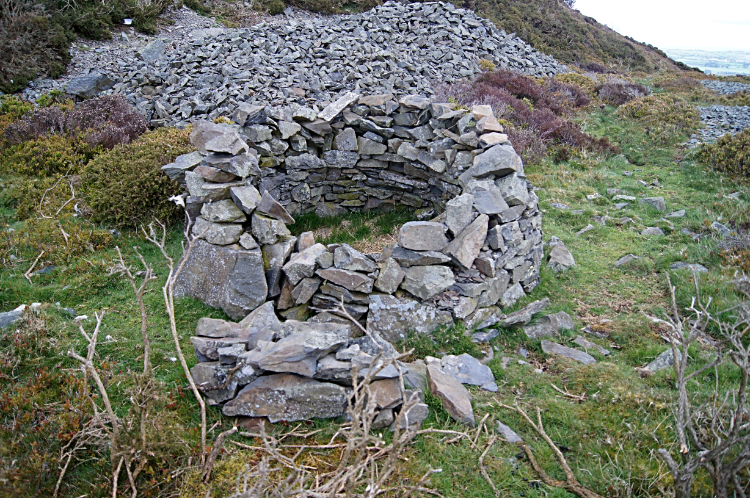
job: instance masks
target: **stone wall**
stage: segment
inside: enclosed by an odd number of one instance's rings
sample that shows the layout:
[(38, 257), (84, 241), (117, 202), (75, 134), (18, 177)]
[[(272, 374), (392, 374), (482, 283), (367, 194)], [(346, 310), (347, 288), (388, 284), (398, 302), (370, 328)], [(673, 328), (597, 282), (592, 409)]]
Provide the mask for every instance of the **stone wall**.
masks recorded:
[[(348, 312), (390, 342), (400, 338), (410, 329), (426, 332), (457, 319), (476, 325), (498, 312), (498, 307), (509, 306), (537, 285), (543, 252), (540, 214), (536, 195), (524, 175), (523, 165), (488, 106), (475, 106), (471, 111), (417, 96), (365, 95), (346, 93), (326, 107), (278, 108), (242, 105), (233, 114), (234, 125), (199, 122), (190, 136), (199, 151), (182, 156), (162, 170), (187, 186), (186, 209), (195, 222), (192, 231), (204, 239), (197, 242), (175, 287), (175, 294), (192, 296), (223, 310), (234, 319), (241, 319), (266, 301), (273, 301), (281, 317), (322, 322), (346, 322), (334, 313), (317, 311), (334, 308), (343, 297)], [(324, 216), (356, 209), (382, 209), (402, 204), (416, 208), (424, 221), (407, 222), (399, 231), (398, 243), (379, 254), (364, 255), (346, 245), (316, 245), (310, 233), (294, 238), (286, 227), (297, 213), (314, 210)]]

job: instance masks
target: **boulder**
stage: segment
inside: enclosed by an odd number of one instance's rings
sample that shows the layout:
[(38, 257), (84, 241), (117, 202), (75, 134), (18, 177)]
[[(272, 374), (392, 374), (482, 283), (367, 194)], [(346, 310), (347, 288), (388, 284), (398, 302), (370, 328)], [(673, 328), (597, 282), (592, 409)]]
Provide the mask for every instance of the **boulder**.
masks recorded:
[(93, 71), (91, 73), (73, 78), (65, 87), (65, 92), (81, 99), (86, 99), (91, 98), (106, 90), (111, 89), (115, 82), (107, 75), (98, 71)]
[(525, 179), (515, 173), (503, 177), (495, 181), (495, 185), (499, 188), (505, 201), (510, 206), (517, 206), (521, 205), (525, 206), (529, 200), (529, 196), (528, 187)]
[[(464, 385), (488, 386), (492, 391), (492, 387), (495, 383), (495, 379), (489, 367), (480, 363), (477, 359), (466, 353), (458, 356), (450, 355), (444, 356), (441, 360), (441, 366), (444, 373), (451, 375)], [(494, 385), (494, 391), (498, 387)]]
[(197, 240), (185, 263), (182, 271), (178, 276), (174, 286), (174, 295), (179, 298), (187, 296), (197, 299), (210, 306), (223, 309), (232, 319), (240, 319), (266, 301), (267, 287), (260, 250), (248, 251), (229, 246), (217, 246), (202, 240)]
[(455, 278), (451, 269), (445, 266), (413, 266), (403, 270), (405, 277), (400, 287), (413, 295), (423, 300), (428, 299), (446, 290), (455, 283)]
[(370, 295), (369, 312), (367, 316), (367, 329), (390, 342), (395, 342), (405, 337), (407, 332), (412, 330), (418, 333), (429, 333), (439, 326), (452, 323), (452, 318), (450, 312), (439, 310), (433, 305), (419, 302), (413, 299), (394, 297), (396, 296), (374, 294)]
[(427, 367), (428, 378), (431, 394), (439, 398), (443, 406), (453, 419), (470, 427), (475, 427), (475, 420), (471, 402), (471, 396), (467, 389), (456, 379), (452, 376), (443, 372), (436, 364), (428, 364)]
[(272, 424), (283, 420), (289, 422), (319, 418), (331, 418), (344, 415), (347, 405), (347, 391), (344, 387), (290, 374), (285, 373), (264, 376), (260, 377), (243, 388), (234, 399), (226, 403), (222, 411), (227, 416), (267, 417)]
[(470, 224), (443, 249), (443, 252), (453, 257), (455, 261), (465, 269), (471, 268), (472, 264), (479, 254), (487, 236), (489, 217), (485, 214), (481, 214)]
[(480, 178), (492, 175), (498, 176), (503, 176), (515, 173), (523, 173), (523, 165), (521, 159), (515, 151), (512, 146), (499, 144), (492, 147), (486, 151), (476, 156), (472, 166), (467, 172), (471, 177)]
[(442, 223), (416, 221), (407, 223), (402, 226), (399, 231), (398, 241), (400, 246), (404, 248), (416, 251), (441, 251), (447, 245), (448, 241), (445, 235), (445, 227)]

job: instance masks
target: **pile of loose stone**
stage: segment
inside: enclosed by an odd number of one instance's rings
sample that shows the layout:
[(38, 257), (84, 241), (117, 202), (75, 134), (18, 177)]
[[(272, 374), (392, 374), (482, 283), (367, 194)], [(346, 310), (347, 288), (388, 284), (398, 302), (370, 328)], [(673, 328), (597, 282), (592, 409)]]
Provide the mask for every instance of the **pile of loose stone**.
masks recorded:
[(690, 145), (697, 145), (701, 142), (711, 142), (728, 133), (733, 135), (738, 133), (745, 129), (750, 128), (750, 106), (727, 106), (714, 105), (707, 107), (698, 107), (703, 122), (706, 126), (700, 129), (697, 135), (691, 136)]
[[(424, 401), (424, 393), (429, 392), (438, 397), (454, 419), (471, 426), (475, 423), (470, 394), (463, 384), (476, 385), (491, 391), (498, 390), (491, 370), (470, 355), (448, 356), (405, 363), (395, 360), (398, 355), (392, 345), (376, 335), (353, 337), (347, 324), (302, 322), (295, 320), (278, 321), (272, 302), (268, 302), (237, 323), (208, 318), (199, 319), (195, 336), (191, 338), (199, 362), (190, 370), (194, 380), (211, 404), (223, 406), (223, 413), (228, 416), (263, 417), (272, 422), (344, 416), (355, 375), (360, 384), (366, 376), (370, 379), (369, 390), (378, 412), (372, 428), (394, 427), (397, 415), (406, 400), (419, 400), (409, 404), (409, 412), (401, 418), (401, 428), (418, 427), (428, 415), (428, 408)], [(404, 379), (406, 391), (402, 393), (400, 377)]]
[[(409, 328), (425, 333), (456, 318), (478, 324), (499, 311), (497, 304), (509, 307), (537, 285), (542, 257), (541, 215), (533, 188), (525, 179), (522, 163), (488, 106), (476, 106), (471, 110), (455, 110), (451, 104), (436, 104), (423, 97), (405, 96), (397, 102), (389, 95), (359, 97), (349, 92), (323, 110), (304, 107), (286, 111), (267, 107), (241, 105), (233, 115), (239, 126), (199, 122), (190, 136), (199, 151), (187, 154), (162, 169), (175, 180), (184, 181), (189, 194), (184, 200), (194, 234), (200, 236), (175, 287), (176, 294), (191, 296), (224, 310), (231, 318), (240, 319), (271, 298), (284, 318), (304, 318), (314, 308), (330, 309), (343, 299), (349, 313), (388, 340), (396, 340)], [(389, 207), (397, 202), (424, 207), (423, 215), (437, 208), (445, 212), (431, 221), (410, 222), (399, 228), (398, 243), (379, 254), (365, 255), (346, 245), (317, 245), (310, 232), (294, 238), (285, 224), (295, 222), (291, 213), (314, 210), (324, 215), (359, 208)], [(332, 321), (330, 313), (319, 313), (311, 320)]]
[(481, 59), (534, 76), (553, 75), (568, 69), (551, 57), (538, 52), (516, 37), (499, 30), (490, 21), (477, 17), (474, 12), (441, 2), (406, 4), (388, 2), (367, 12), (350, 16), (336, 16), (277, 24), (262, 23), (247, 29), (229, 29), (215, 28), (195, 30), (191, 44), (173, 49), (168, 42), (158, 38), (140, 52), (143, 61), (123, 67), (112, 65), (70, 82), (67, 92), (87, 97), (114, 86), (113, 91), (129, 98), (139, 110), (156, 124), (180, 125), (200, 119), (228, 115), (240, 102), (283, 104), (310, 98), (325, 102), (344, 89), (366, 93), (431, 94), (433, 82), (448, 82), (478, 74)]
[(708, 80), (702, 80), (701, 83), (707, 88), (717, 93), (724, 95), (729, 95), (741, 92), (750, 92), (750, 84), (735, 82), (724, 81)]

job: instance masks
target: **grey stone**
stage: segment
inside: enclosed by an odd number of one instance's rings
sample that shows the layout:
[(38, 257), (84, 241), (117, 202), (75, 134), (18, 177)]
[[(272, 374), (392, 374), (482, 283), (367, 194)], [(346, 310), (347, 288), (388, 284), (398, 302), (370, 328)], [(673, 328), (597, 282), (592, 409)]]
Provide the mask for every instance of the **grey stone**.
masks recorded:
[(510, 276), (506, 271), (501, 271), (497, 277), (485, 279), (488, 288), (480, 294), (478, 300), (478, 307), (483, 308), (497, 304), (498, 301), (502, 301), (505, 307), (506, 294), (512, 289), (508, 289), (508, 285), (510, 282)]
[(579, 335), (573, 342), (578, 345), (588, 350), (593, 349), (605, 356), (608, 356), (610, 353), (610, 351), (597, 344), (590, 341)]
[(444, 266), (413, 266), (403, 270), (405, 275), (400, 287), (415, 296), (423, 300), (428, 299), (446, 290), (455, 283), (455, 278), (452, 271), (448, 268)]
[(725, 237), (731, 235), (732, 231), (726, 226), (722, 224), (717, 221), (714, 221), (711, 225), (710, 227), (713, 231), (717, 232), (720, 236)]
[(238, 124), (242, 127), (260, 123), (265, 123), (267, 118), (264, 106), (256, 106), (245, 103), (241, 103), (232, 115), (232, 121)]
[(705, 273), (709, 270), (704, 266), (700, 264), (696, 263), (691, 264), (684, 262), (677, 262), (670, 265), (670, 269), (675, 270), (689, 270), (694, 271), (698, 273)]
[(419, 402), (411, 406), (405, 410), (402, 408), (403, 413), (399, 413), (399, 417), (391, 426), (391, 432), (397, 427), (402, 430), (406, 429), (415, 430), (419, 429), (429, 415), (429, 408), (427, 404)]
[(595, 226), (591, 224), (588, 224), (587, 226), (575, 233), (576, 236), (580, 236), (590, 231), (595, 229)]
[(297, 252), (302, 252), (311, 246), (315, 245), (315, 238), (313, 232), (307, 231), (309, 232), (302, 232), (298, 238), (297, 243)]
[(260, 142), (269, 141), (273, 138), (272, 135), (271, 128), (267, 126), (257, 124), (253, 125), (247, 126), (243, 128), (245, 136), (252, 142), (257, 144)]
[(294, 254), (284, 266), (283, 269), (288, 278), (294, 286), (304, 278), (311, 277), (315, 274), (315, 270), (319, 257), (323, 254), (327, 252), (327, 248), (321, 244), (315, 244), (299, 253)]
[(206, 148), (206, 144), (211, 140), (226, 134), (236, 133), (231, 126), (224, 124), (216, 124), (210, 121), (202, 120), (194, 124), (193, 129), (190, 134), (190, 141), (202, 154), (207, 155), (208, 151)]
[(505, 241), (502, 232), (502, 226), (496, 225), (488, 230), (487, 239), (487, 243), (493, 250), (498, 251), (504, 252), (506, 248)]
[(510, 206), (526, 205), (529, 200), (529, 196), (527, 184), (525, 179), (515, 173), (513, 174), (507, 175), (495, 181), (495, 185), (499, 188), (505, 201)]
[(367, 316), (367, 326), (368, 330), (377, 334), (387, 341), (394, 342), (405, 337), (408, 331), (412, 330), (418, 333), (429, 333), (439, 326), (452, 323), (451, 313), (438, 310), (435, 306), (421, 303), (415, 300), (387, 295), (374, 294), (370, 296), (369, 312)]
[(252, 233), (255, 239), (262, 245), (269, 244), (275, 244), (283, 236), (289, 236), (291, 233), (283, 222), (277, 219), (262, 215), (258, 213), (257, 207), (256, 210), (252, 215)]
[(250, 176), (260, 176), (260, 170), (258, 164), (258, 158), (253, 149), (248, 152), (235, 155), (223, 154), (209, 154), (203, 160), (202, 164), (216, 168), (244, 179)]
[(400, 229), (398, 239), (399, 245), (404, 248), (417, 251), (441, 251), (447, 245), (448, 241), (445, 235), (445, 226), (440, 223), (418, 221), (405, 223)]
[(206, 317), (202, 317), (197, 322), (195, 334), (198, 336), (214, 338), (237, 337), (247, 337), (249, 331), (241, 326), (242, 325), (233, 322), (229, 322), (221, 319), (217, 319)]
[(0, 329), (6, 328), (19, 321), (22, 317), (27, 305), (21, 305), (13, 310), (1, 313), (0, 314)]
[(340, 386), (284, 373), (260, 377), (243, 388), (234, 399), (225, 404), (222, 411), (227, 416), (241, 415), (255, 417), (268, 417), (270, 422), (308, 420), (314, 418), (330, 418), (344, 415), (347, 404), (347, 390)]
[(369, 295), (361, 292), (351, 291), (343, 287), (328, 282), (320, 287), (320, 292), (335, 298), (337, 302), (341, 302), (342, 298), (345, 303), (351, 303), (368, 306), (369, 302)]
[(141, 59), (149, 63), (153, 63), (160, 59), (164, 54), (166, 50), (167, 46), (167, 42), (163, 39), (157, 39), (152, 41), (145, 47), (138, 52)]
[(261, 213), (266, 214), (286, 224), (291, 224), (296, 223), (294, 219), (280, 203), (267, 191), (264, 191), (260, 201), (256, 206), (256, 210)]
[(358, 153), (361, 155), (375, 155), (384, 154), (387, 150), (387, 146), (366, 138), (362, 137), (358, 137)]
[(235, 204), (245, 213), (249, 215), (253, 212), (261, 200), (261, 196), (257, 189), (251, 185), (238, 187), (230, 187), (230, 193), (231, 197)]
[(350, 290), (367, 293), (371, 293), (375, 281), (371, 278), (356, 272), (333, 268), (317, 270), (316, 274), (322, 278)]
[(179, 183), (183, 183), (185, 180), (185, 171), (191, 170), (200, 164), (203, 159), (203, 155), (200, 152), (196, 151), (191, 153), (181, 155), (177, 157), (173, 163), (162, 166), (161, 170), (171, 179)]
[(193, 171), (209, 182), (218, 183), (225, 183), (234, 181), (238, 179), (237, 176), (214, 167), (203, 165), (201, 165), (196, 167)]
[(441, 264), (451, 261), (451, 257), (437, 251), (413, 251), (397, 245), (393, 250), (390, 256), (397, 261), (401, 267), (422, 266)]
[(514, 173), (523, 173), (523, 165), (521, 159), (510, 145), (495, 145), (486, 151), (476, 156), (472, 166), (468, 171), (469, 175), (476, 178), (482, 178), (490, 175), (503, 176)]
[(445, 373), (436, 365), (428, 364), (427, 367), (428, 378), (431, 394), (439, 398), (443, 406), (453, 419), (470, 427), (475, 427), (475, 420), (471, 402), (471, 396), (467, 389), (456, 379), (452, 376)]
[(376, 416), (373, 420), (371, 426), (373, 430), (375, 430), (390, 426), (395, 420), (393, 410), (391, 409), (383, 409), (378, 412)]
[(274, 306), (272, 301), (268, 301), (254, 310), (239, 322), (240, 326), (246, 329), (270, 330), (275, 333), (280, 331), (282, 325), (275, 312)]
[(227, 365), (223, 365), (219, 362), (201, 362), (192, 367), (190, 371), (194, 381), (199, 389), (208, 400), (210, 405), (215, 405), (231, 399), (235, 397), (239, 385), (244, 385), (250, 383), (258, 377), (258, 373), (249, 365), (242, 366), (239, 370), (234, 371), (228, 385), (222, 389), (218, 389), (225, 385), (232, 367)]
[(347, 107), (355, 102), (359, 99), (359, 95), (352, 92), (348, 92), (334, 102), (329, 105), (318, 114), (317, 118), (329, 122), (333, 120), (337, 116)]
[(516, 283), (505, 291), (501, 298), (501, 303), (503, 307), (511, 306), (526, 295), (520, 283)]
[(292, 291), (292, 297), (297, 305), (305, 304), (311, 299), (320, 286), (320, 280), (316, 278), (303, 278)]
[(542, 351), (545, 353), (560, 356), (571, 359), (584, 364), (585, 365), (596, 363), (596, 359), (587, 353), (552, 342), (543, 340), (541, 342)]
[(428, 98), (418, 95), (406, 95), (399, 100), (399, 104), (406, 107), (410, 107), (418, 109), (423, 110), (427, 108), (431, 102)]
[(662, 211), (666, 210), (666, 205), (665, 201), (663, 197), (646, 197), (640, 199), (639, 203), (642, 204), (648, 205), (658, 211)]
[(379, 275), (374, 284), (375, 288), (382, 292), (389, 294), (393, 294), (398, 288), (404, 279), (405, 275), (398, 262), (393, 258), (388, 258), (381, 267)]
[[(671, 347), (660, 354), (651, 362), (647, 366), (643, 368), (650, 372), (655, 372), (672, 367), (674, 364), (674, 353)], [(678, 359), (681, 360), (681, 353), (678, 349)]]
[(369, 393), (378, 409), (391, 409), (396, 407), (401, 404), (402, 400), (401, 394), (400, 383), (399, 379), (393, 378), (395, 379), (388, 379), (378, 380), (370, 383), (369, 389)]
[(293, 119), (298, 120), (311, 121), (315, 121), (317, 117), (317, 112), (312, 109), (305, 107), (301, 107), (294, 111), (293, 115)]
[(252, 311), (265, 302), (268, 294), (268, 288), (265, 276), (261, 251), (254, 250), (252, 251), (238, 251), (235, 265), (226, 282), (226, 296), (222, 308), (227, 314), (234, 319), (244, 318)]
[(368, 273), (376, 271), (378, 268), (374, 262), (366, 256), (353, 248), (347, 244), (343, 244), (334, 250), (334, 267), (352, 271), (362, 271)]
[(657, 227), (648, 227), (641, 232), (641, 235), (648, 236), (664, 236), (665, 234), (661, 228)]
[(285, 159), (285, 163), (288, 169), (300, 169), (304, 170), (325, 168), (325, 162), (318, 157), (309, 153), (305, 153), (297, 156), (290, 156)]
[(682, 209), (682, 210), (675, 211), (664, 216), (667, 218), (681, 218), (686, 216), (686, 210)]
[(453, 308), (453, 314), (456, 319), (462, 320), (468, 317), (472, 313), (476, 310), (478, 303), (477, 299), (469, 297), (463, 296), (458, 297), (458, 302)]
[(514, 431), (511, 428), (500, 421), (497, 421), (497, 432), (504, 438), (507, 443), (513, 444), (522, 443), (524, 440)]
[(286, 140), (295, 135), (301, 131), (301, 127), (299, 124), (285, 121), (279, 121), (279, 131), (283, 140)]
[(228, 199), (209, 203), (205, 203), (201, 209), (201, 216), (208, 221), (215, 223), (232, 223), (236, 222), (241, 223), (246, 221), (246, 216), (237, 206), (232, 200)]
[(498, 322), (499, 326), (504, 328), (508, 328), (519, 324), (524, 325), (530, 322), (534, 315), (539, 313), (545, 309), (550, 303), (549, 297), (544, 299), (532, 302), (521, 310), (512, 313)]
[(480, 213), (489, 215), (502, 213), (510, 208), (503, 198), (501, 190), (497, 188), (494, 188), (490, 190), (481, 190), (474, 193), (474, 208)]
[(204, 146), (207, 152), (220, 153), (236, 155), (243, 151), (247, 152), (249, 149), (247, 145), (237, 132), (233, 131), (230, 131), (214, 137), (207, 141)]
[(537, 339), (544, 337), (553, 336), (559, 334), (562, 329), (573, 330), (575, 326), (570, 316), (566, 313), (561, 311), (555, 314), (542, 317), (535, 323), (531, 325), (524, 325), (523, 329), (527, 336), (532, 339)]
[(242, 225), (237, 224), (219, 223), (212, 223), (199, 216), (195, 221), (191, 231), (195, 237), (202, 236), (208, 243), (223, 246), (234, 244), (238, 242), (243, 231)]
[(464, 194), (455, 197), (446, 203), (445, 215), (445, 222), (449, 230), (454, 237), (470, 224), (476, 216), (473, 211), (474, 197), (470, 194)]
[(451, 355), (444, 356), (441, 360), (441, 366), (444, 373), (451, 375), (463, 384), (480, 386), (495, 382), (495, 379), (489, 367), (480, 363), (477, 359), (466, 353), (457, 356)]
[(253, 238), (251, 234), (245, 231), (240, 237), (239, 244), (245, 249), (250, 250), (259, 248), (257, 241)]
[(621, 258), (614, 263), (614, 267), (619, 267), (631, 262), (640, 258), (632, 254), (630, 254)]
[(106, 90), (111, 89), (115, 82), (107, 75), (98, 71), (93, 71), (91, 73), (73, 78), (65, 87), (65, 91), (69, 94), (77, 97), (83, 99), (91, 98)]
[(337, 133), (334, 139), (333, 144), (334, 149), (341, 151), (349, 151), (356, 152), (358, 149), (357, 137), (354, 129), (347, 127)]
[(263, 350), (258, 359), (258, 365), (262, 370), (283, 373), (293, 373), (311, 378), (316, 372), (318, 359), (330, 353), (347, 342), (348, 338), (348, 328), (334, 325), (335, 324), (320, 324), (300, 322), (293, 327), (289, 322), (285, 322), (280, 333), (284, 334), (285, 329), (291, 329), (295, 331)]
[(470, 224), (444, 248), (443, 252), (453, 257), (463, 268), (468, 269), (479, 254), (487, 236), (489, 217), (485, 214), (481, 214)]
[(239, 337), (212, 338), (202, 337), (191, 337), (190, 341), (194, 348), (197, 358), (201, 361), (217, 361), (219, 358), (219, 349), (239, 344), (245, 349), (247, 342), (247, 338)]
[(575, 261), (572, 255), (563, 242), (559, 242), (553, 247), (548, 256), (547, 264), (555, 273), (564, 271), (576, 265)]

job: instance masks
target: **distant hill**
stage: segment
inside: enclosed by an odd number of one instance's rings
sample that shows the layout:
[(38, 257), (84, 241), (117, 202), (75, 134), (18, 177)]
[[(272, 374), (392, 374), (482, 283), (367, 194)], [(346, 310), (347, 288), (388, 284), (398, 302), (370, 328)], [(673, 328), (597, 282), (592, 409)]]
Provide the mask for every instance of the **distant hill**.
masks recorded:
[(515, 33), (538, 50), (552, 55), (564, 63), (576, 65), (589, 69), (602, 71), (601, 65), (613, 70), (654, 72), (659, 69), (675, 69), (692, 70), (688, 66), (669, 58), (666, 53), (653, 46), (641, 43), (631, 38), (623, 36), (592, 18), (588, 17), (569, 7), (561, 0), (465, 0), (463, 7), (473, 9), (483, 16), (491, 20), (500, 28)]

